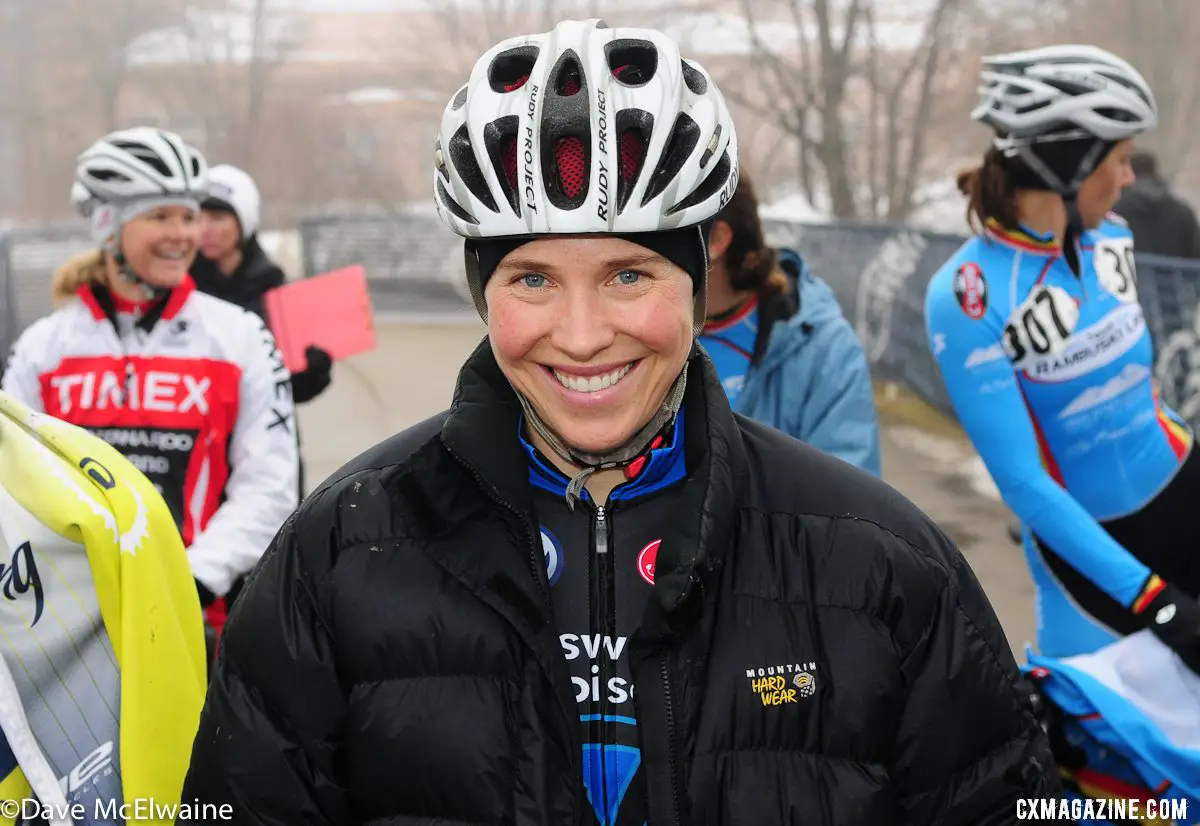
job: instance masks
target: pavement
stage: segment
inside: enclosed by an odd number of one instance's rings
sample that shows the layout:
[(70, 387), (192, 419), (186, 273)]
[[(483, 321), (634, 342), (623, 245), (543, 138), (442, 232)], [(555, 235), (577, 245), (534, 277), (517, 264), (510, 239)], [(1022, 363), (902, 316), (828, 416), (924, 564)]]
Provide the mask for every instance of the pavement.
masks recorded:
[[(299, 408), (300, 429), (310, 489), (357, 454), (389, 436), (446, 408), (452, 397), (458, 369), (486, 332), (474, 317), (430, 322), (379, 320), (376, 349), (336, 364), (333, 384), (322, 396)], [(959, 547), (982, 584), (1004, 628), (1018, 661), (1023, 661), (1026, 643), (1032, 644), (1035, 635), (1034, 592), (1020, 547), (1007, 538), (1008, 510), (1001, 504), (970, 446), (941, 430), (936, 433), (890, 417), (883, 411), (881, 433), (884, 479), (930, 516)]]

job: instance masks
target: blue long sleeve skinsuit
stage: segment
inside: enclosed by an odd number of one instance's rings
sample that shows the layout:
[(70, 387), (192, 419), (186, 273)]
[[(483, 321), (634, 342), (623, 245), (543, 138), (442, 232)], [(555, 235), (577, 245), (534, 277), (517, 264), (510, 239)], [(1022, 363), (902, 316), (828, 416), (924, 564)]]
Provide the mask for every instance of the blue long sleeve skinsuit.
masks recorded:
[(1039, 648), (1044, 656), (1067, 656), (1094, 650), (1115, 639), (1113, 633), (1082, 609), (1051, 571), (1031, 535), (1035, 534), (1060, 558), (1128, 610), (1148, 596), (1153, 572), (1108, 534), (1100, 523), (1140, 511), (1174, 476), (1191, 448), (1192, 434), (1180, 417), (1160, 403), (1154, 385), (1152, 343), (1137, 299), (1132, 234), (1117, 218), (1083, 235), (1080, 258), (1082, 277), (1074, 275), (1052, 240), (991, 225), (985, 234), (969, 240), (932, 278), (926, 294), (926, 324), (930, 345), (959, 419), (1005, 500), (1025, 526), (1025, 550), (1038, 593)]

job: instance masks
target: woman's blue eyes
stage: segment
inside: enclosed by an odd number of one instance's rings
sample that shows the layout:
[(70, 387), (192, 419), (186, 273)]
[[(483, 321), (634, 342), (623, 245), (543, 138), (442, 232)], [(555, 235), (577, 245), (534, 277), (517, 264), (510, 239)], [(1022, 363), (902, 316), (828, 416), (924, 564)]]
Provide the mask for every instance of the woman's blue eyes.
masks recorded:
[[(521, 276), (519, 280), (526, 288), (537, 289), (546, 286), (546, 276), (539, 274), (528, 273)], [(637, 284), (643, 276), (640, 272), (626, 270), (617, 274), (616, 279), (621, 285), (628, 286), (632, 286)]]

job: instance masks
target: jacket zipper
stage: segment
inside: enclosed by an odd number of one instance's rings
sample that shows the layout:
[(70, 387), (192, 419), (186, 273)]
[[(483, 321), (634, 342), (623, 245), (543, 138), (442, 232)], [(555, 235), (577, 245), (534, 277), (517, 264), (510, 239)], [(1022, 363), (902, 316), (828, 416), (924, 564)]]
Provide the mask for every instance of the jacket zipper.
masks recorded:
[(663, 652), (660, 656), (660, 670), (664, 695), (664, 707), (667, 731), (668, 764), (671, 787), (671, 826), (679, 826), (680, 798), (680, 793), (677, 762), (673, 700), (670, 685), (667, 653)]
[[(592, 569), (595, 575), (591, 583), (591, 617), (592, 633), (598, 635), (596, 692), (593, 701), (599, 712), (593, 724), (593, 740), (601, 745), (601, 765), (607, 765), (607, 748), (612, 739), (612, 726), (609, 721), (608, 685), (612, 663), (601, 654), (608, 649), (604, 641), (615, 636), (615, 609), (612, 590), (613, 565), (609, 545), (610, 521), (605, 506), (599, 504), (595, 511), (593, 523), (594, 541), (594, 565)], [(599, 799), (607, 801), (609, 797), (608, 788), (599, 790)], [(603, 770), (600, 774), (606, 787), (608, 779), (607, 772)]]
[[(682, 782), (676, 743), (673, 698), (670, 681), (668, 652), (664, 649), (659, 656), (660, 675), (664, 697), (664, 714), (666, 723), (668, 764), (671, 788), (671, 814), (670, 823), (674, 826), (679, 826), (681, 806), (680, 801)], [(703, 603), (704, 588), (702, 580), (696, 580), (700, 598)]]

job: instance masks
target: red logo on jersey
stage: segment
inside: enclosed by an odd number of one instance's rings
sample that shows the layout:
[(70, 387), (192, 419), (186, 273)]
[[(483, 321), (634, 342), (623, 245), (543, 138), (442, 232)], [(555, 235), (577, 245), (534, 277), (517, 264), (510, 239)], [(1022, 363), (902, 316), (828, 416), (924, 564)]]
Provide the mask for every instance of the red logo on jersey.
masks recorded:
[(637, 562), (638, 571), (642, 578), (651, 585), (654, 585), (655, 579), (655, 568), (657, 555), (662, 539), (656, 539), (643, 548), (638, 557)]
[(66, 358), (53, 370), (41, 376), (43, 402), (47, 413), (77, 425), (106, 427), (129, 426), (147, 426), (168, 428), (216, 426), (223, 429), (236, 418), (240, 372), (235, 364), (200, 358), (130, 357), (126, 359), (103, 356)]
[(975, 263), (966, 263), (959, 268), (954, 279), (954, 290), (957, 299), (966, 314), (971, 318), (977, 320), (983, 317), (987, 307), (988, 299), (988, 288), (981, 269)]
[(100, 410), (125, 407), (129, 409), (181, 414), (193, 411), (202, 416), (208, 415), (210, 408), (208, 394), (212, 384), (212, 377), (183, 374), (171, 371), (150, 370), (125, 376), (114, 370), (102, 370), (50, 376), (50, 385), (57, 395), (59, 409), (66, 415), (76, 408), (83, 410)]

